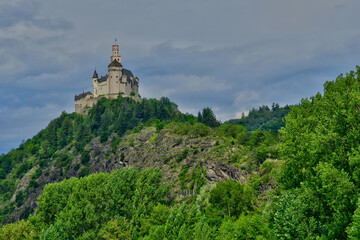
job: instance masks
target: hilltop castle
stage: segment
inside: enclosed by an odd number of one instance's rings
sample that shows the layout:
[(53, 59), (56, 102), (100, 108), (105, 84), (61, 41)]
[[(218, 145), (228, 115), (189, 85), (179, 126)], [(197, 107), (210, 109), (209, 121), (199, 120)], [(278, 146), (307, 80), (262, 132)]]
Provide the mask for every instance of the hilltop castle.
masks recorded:
[(80, 94), (75, 96), (75, 112), (77, 113), (86, 114), (89, 109), (96, 104), (99, 99), (103, 97), (108, 98), (117, 98), (120, 93), (124, 97), (128, 97), (132, 98), (137, 101), (140, 101), (141, 99), (138, 93), (139, 83), (139, 79), (133, 76), (132, 72), (122, 67), (121, 60), (121, 56), (118, 55), (119, 49), (119, 45), (112, 45), (112, 55), (110, 58), (110, 63), (108, 66), (108, 74), (99, 78), (95, 69), (92, 80), (93, 86), (93, 94), (89, 91)]

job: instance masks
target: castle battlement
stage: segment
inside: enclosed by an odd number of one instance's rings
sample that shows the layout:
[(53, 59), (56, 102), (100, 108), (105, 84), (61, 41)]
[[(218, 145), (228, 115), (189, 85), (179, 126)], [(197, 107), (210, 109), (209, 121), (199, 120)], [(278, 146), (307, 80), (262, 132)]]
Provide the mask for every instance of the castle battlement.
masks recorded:
[(121, 60), (121, 56), (118, 55), (119, 51), (119, 45), (112, 45), (112, 55), (110, 58), (110, 63), (108, 66), (108, 74), (99, 78), (95, 69), (92, 80), (93, 88), (93, 94), (89, 91), (80, 94), (75, 96), (75, 112), (77, 113), (86, 114), (90, 108), (96, 104), (98, 100), (103, 97), (108, 98), (117, 98), (120, 93), (121, 93), (123, 97), (128, 97), (132, 98), (137, 101), (140, 101), (141, 99), (138, 93), (139, 83), (139, 79), (133, 75), (133, 73), (129, 70), (122, 67)]

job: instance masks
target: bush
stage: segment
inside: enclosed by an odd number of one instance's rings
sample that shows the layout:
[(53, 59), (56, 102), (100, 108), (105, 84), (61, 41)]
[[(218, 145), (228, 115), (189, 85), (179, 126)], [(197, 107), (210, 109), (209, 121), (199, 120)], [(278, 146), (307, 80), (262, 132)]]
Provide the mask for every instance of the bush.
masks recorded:
[(178, 155), (176, 159), (178, 163), (179, 162), (180, 162), (186, 158), (188, 154), (189, 150), (190, 149), (186, 148), (182, 151), (182, 153)]
[(163, 122), (160, 122), (156, 124), (156, 130), (157, 132), (161, 131), (164, 127), (165, 126)]
[(84, 151), (83, 153), (82, 151), (81, 158), (81, 164), (85, 165), (86, 164), (90, 161), (90, 156), (89, 152), (91, 151)]
[(16, 196), (15, 203), (16, 201), (16, 206), (19, 207), (23, 204), (27, 197), (27, 194), (23, 191), (19, 191)]
[(74, 170), (77, 171), (80, 167), (81, 166), (79, 162), (78, 165), (77, 163), (74, 167)]
[(89, 175), (89, 168), (87, 167), (82, 168), (79, 172), (79, 178), (85, 177), (85, 176)]

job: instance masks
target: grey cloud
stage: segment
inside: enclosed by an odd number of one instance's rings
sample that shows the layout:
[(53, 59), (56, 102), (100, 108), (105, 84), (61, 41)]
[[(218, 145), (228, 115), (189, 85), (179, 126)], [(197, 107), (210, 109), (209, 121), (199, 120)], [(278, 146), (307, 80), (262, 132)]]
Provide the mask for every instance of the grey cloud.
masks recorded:
[[(355, 68), (360, 52), (360, 31), (358, 27), (360, 2), (353, 0), (340, 2), (336, 0), (320, 1), (307, 0), (301, 1), (278, 0), (274, 1), (242, 1), (232, 0), (222, 1), (210, 0), (205, 2), (196, 0), (172, 1), (113, 1), (100, 2), (95, 0), (63, 1), (14, 0), (0, 3), (0, 63), (1, 79), (0, 100), (2, 104), (0, 115), (0, 131), (6, 138), (0, 139), (0, 145), (6, 146), (0, 151), (4, 152), (29, 137), (63, 110), (73, 110), (73, 95), (91, 88), (91, 75), (95, 66), (100, 74), (106, 74), (113, 39), (118, 36), (124, 66), (140, 78), (140, 94), (146, 98), (166, 96), (178, 104), (180, 109), (195, 114), (204, 107), (211, 107), (222, 121), (232, 118), (253, 107), (274, 102), (282, 104), (293, 104), (322, 90), (322, 84), (327, 80), (335, 79), (338, 74)], [(25, 117), (27, 125), (22, 138), (18, 129), (22, 129)], [(31, 116), (31, 110), (38, 114), (36, 119)]]
[(8, 3), (4, 3), (0, 4), (0, 27), (4, 28), (5, 27), (10, 27), (15, 25), (19, 23), (20, 22), (25, 22), (30, 21), (33, 19), (37, 12), (39, 5), (37, 2), (31, 1), (9, 1)]

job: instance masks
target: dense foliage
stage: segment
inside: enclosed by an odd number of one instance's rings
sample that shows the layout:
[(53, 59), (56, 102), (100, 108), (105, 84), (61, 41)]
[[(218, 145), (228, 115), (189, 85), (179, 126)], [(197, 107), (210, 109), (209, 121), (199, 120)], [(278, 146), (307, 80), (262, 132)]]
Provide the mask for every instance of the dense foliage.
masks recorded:
[(247, 130), (254, 130), (259, 129), (268, 131), (271, 130), (277, 131), (281, 129), (279, 128), (285, 127), (285, 123), (284, 118), (288, 114), (290, 110), (290, 106), (287, 105), (281, 108), (278, 103), (273, 103), (271, 107), (266, 106), (262, 106), (257, 109), (254, 108), (250, 110), (248, 115), (246, 116), (243, 114), (241, 118), (237, 119), (233, 119), (229, 120), (225, 123), (244, 126)]
[(301, 105), (292, 107), (291, 111), (286, 118), (286, 128), (281, 131), (283, 139), (281, 146), (283, 155), (287, 160), (280, 175), (280, 185), (284, 191), (275, 204), (275, 212), (274, 225), (277, 237), (282, 238), (313, 239), (317, 238), (326, 239), (343, 239), (349, 237), (357, 240), (359, 227), (357, 218), (358, 210), (354, 212), (359, 195), (360, 151), (360, 68), (358, 67), (356, 72), (351, 72), (345, 76), (341, 75), (334, 82), (330, 81), (324, 84), (324, 95), (319, 94), (309, 99), (302, 99)]
[[(34, 188), (38, 187), (36, 180), (42, 173), (47, 164), (55, 160), (55, 165), (62, 169), (62, 175), (64, 175), (70, 166), (72, 160), (77, 154), (81, 153), (81, 163), (86, 164), (89, 160), (89, 152), (84, 151), (84, 146), (90, 142), (94, 137), (98, 137), (102, 141), (106, 141), (111, 133), (115, 133), (119, 136), (123, 136), (126, 132), (135, 128), (141, 129), (145, 123), (168, 121), (195, 121), (195, 117), (188, 114), (183, 114), (177, 110), (177, 105), (171, 102), (168, 98), (154, 99), (144, 99), (140, 103), (128, 98), (123, 98), (120, 96), (116, 99), (110, 100), (106, 99), (102, 99), (93, 108), (89, 110), (89, 114), (85, 116), (73, 113), (69, 114), (63, 112), (60, 117), (50, 122), (48, 126), (31, 139), (21, 144), (19, 148), (12, 150), (7, 154), (0, 155), (0, 204), (0, 222), (4, 222), (9, 214), (14, 210), (16, 206), (21, 206), (24, 202), (29, 194), (33, 192)], [(32, 174), (30, 185), (24, 190), (17, 194), (16, 201), (8, 203), (15, 191), (20, 179), (33, 168), (37, 170)], [(87, 168), (81, 168), (82, 176), (88, 175), (89, 169)], [(71, 154), (64, 154), (62, 149), (73, 149)], [(25, 218), (30, 214), (27, 211), (23, 217)]]
[[(196, 156), (204, 149), (186, 148), (176, 155), (169, 168), (173, 181), (164, 181), (162, 167), (139, 170), (132, 168), (125, 168), (112, 173), (98, 173), (87, 176), (89, 169), (82, 166), (80, 177), (46, 185), (43, 193), (38, 199), (38, 208), (32, 216), (29, 210), (23, 220), (3, 226), (0, 231), (0, 239), (310, 239), (360, 239), (360, 67), (356, 70), (324, 84), (324, 94), (319, 93), (309, 99), (303, 99), (299, 105), (281, 108), (275, 103), (271, 109), (265, 106), (250, 111), (249, 116), (223, 124), (219, 123), (210, 108), (203, 109), (196, 117), (178, 112), (175, 105), (165, 98), (159, 100), (147, 100), (137, 103), (129, 99), (103, 100), (89, 111), (89, 116), (64, 113), (36, 136), (8, 154), (0, 157), (0, 176), (1, 198), (4, 203), (13, 197), (12, 203), (1, 210), (4, 220), (8, 213), (21, 206), (33, 189), (40, 187), (36, 180), (42, 173), (43, 167), (50, 161), (55, 162), (55, 166), (66, 169), (74, 155), (78, 155), (80, 163), (86, 167), (91, 158), (89, 150), (83, 148), (95, 136), (104, 143), (113, 132), (121, 137), (131, 132), (135, 133), (146, 126), (152, 126), (156, 134), (150, 139), (155, 142), (158, 134), (168, 134), (212, 141), (214, 146), (191, 170), (190, 165), (183, 162), (189, 155)], [(207, 169), (201, 165), (208, 160), (218, 161), (241, 169), (247, 177), (242, 182), (230, 180), (211, 184), (206, 178)], [(15, 199), (13, 194), (21, 177), (29, 171), (33, 171), (27, 188), (17, 192)], [(117, 146), (119, 137), (111, 142), (113, 149)], [(176, 166), (180, 166), (180, 172), (175, 172)], [(183, 190), (190, 194), (182, 195)], [(68, 149), (65, 155), (62, 149)], [(285, 123), (285, 127), (277, 131)], [(231, 156), (224, 156), (230, 152)]]
[(233, 236), (237, 236), (241, 239), (260, 239), (271, 239), (272, 234), (268, 224), (264, 223), (259, 225), (257, 221), (261, 219), (260, 215), (252, 212), (255, 200), (252, 190), (242, 184), (232, 181), (221, 183), (209, 190), (205, 185), (199, 194), (188, 203), (184, 202), (175, 205), (170, 190), (170, 185), (163, 183), (160, 169), (147, 169), (140, 172), (133, 168), (125, 168), (110, 174), (99, 173), (78, 179), (74, 178), (58, 183), (50, 184), (45, 187), (44, 192), (38, 200), (38, 207), (34, 215), (26, 220), (7, 225), (0, 230), (0, 239), (140, 239), (224, 239), (233, 239)]

